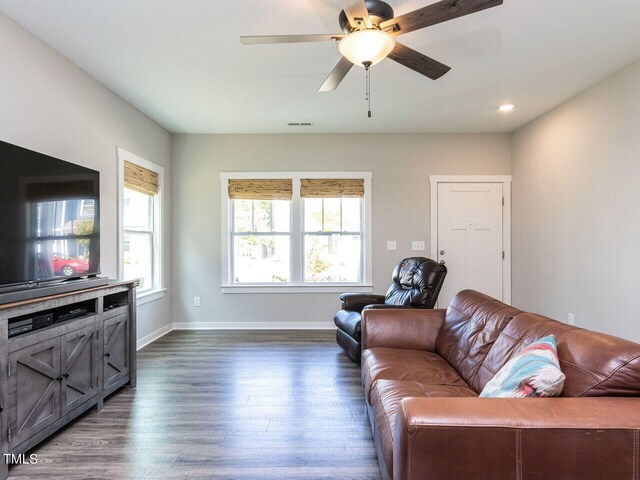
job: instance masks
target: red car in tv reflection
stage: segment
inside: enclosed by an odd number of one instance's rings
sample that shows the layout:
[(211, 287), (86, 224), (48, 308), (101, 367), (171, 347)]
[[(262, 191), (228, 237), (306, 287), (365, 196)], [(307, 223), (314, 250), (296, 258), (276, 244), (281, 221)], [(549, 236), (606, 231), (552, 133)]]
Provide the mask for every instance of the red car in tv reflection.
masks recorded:
[(53, 262), (53, 267), (55, 275), (63, 275), (67, 277), (86, 273), (89, 269), (88, 261), (76, 259), (64, 254), (54, 253), (52, 258)]

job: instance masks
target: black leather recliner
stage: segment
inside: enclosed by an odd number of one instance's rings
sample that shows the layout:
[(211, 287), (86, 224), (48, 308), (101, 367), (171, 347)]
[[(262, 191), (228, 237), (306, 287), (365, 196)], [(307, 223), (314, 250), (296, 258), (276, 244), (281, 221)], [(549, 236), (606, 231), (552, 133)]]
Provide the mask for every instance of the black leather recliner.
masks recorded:
[(447, 267), (431, 259), (420, 257), (410, 257), (402, 260), (394, 269), (392, 283), (385, 296), (372, 294), (346, 293), (341, 295), (342, 309), (335, 314), (334, 322), (338, 328), (336, 332), (336, 340), (338, 344), (352, 360), (360, 364), (361, 348), (361, 314), (364, 309), (379, 308), (421, 308), (430, 309), (434, 307), (447, 273)]

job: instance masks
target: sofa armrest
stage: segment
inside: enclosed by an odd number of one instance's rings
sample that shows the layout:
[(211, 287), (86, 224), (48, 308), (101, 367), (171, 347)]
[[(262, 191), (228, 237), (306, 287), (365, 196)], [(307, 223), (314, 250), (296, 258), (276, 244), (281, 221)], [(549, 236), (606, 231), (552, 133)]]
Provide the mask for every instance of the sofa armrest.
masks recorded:
[(405, 305), (380, 304), (379, 304), (370, 304), (372, 305), (368, 305), (362, 310), (381, 309), (405, 309), (416, 308), (409, 305), (405, 306)]
[(444, 321), (446, 310), (442, 309), (431, 310), (425, 309), (365, 309), (363, 313), (362, 330), (362, 349), (381, 347), (434, 351), (437, 335)]
[(367, 306), (373, 304), (384, 304), (385, 296), (381, 295), (357, 293), (345, 293), (340, 296), (340, 300), (342, 301), (342, 309), (345, 310), (360, 312)]
[(474, 398), (406, 398), (402, 400), (394, 425), (393, 470), (395, 480), (412, 479), (432, 480), (444, 478), (490, 478), (494, 480), (540, 478), (567, 479), (633, 478), (640, 465), (640, 398), (593, 397), (589, 398), (486, 399)]

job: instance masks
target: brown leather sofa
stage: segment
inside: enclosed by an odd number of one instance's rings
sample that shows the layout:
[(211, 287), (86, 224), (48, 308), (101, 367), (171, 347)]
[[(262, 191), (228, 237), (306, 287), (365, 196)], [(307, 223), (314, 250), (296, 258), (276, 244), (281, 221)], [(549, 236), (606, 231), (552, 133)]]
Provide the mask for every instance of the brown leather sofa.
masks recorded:
[[(567, 325), (536, 314), (523, 312), (477, 292), (467, 290), (457, 294), (447, 310), (368, 310), (363, 315), (362, 380), (381, 471), (384, 478), (420, 480), (450, 479), (497, 480), (605, 480), (640, 479), (640, 344)], [(506, 362), (528, 344), (550, 333), (556, 337), (561, 368), (566, 376), (561, 398), (506, 399), (477, 398), (485, 385)]]

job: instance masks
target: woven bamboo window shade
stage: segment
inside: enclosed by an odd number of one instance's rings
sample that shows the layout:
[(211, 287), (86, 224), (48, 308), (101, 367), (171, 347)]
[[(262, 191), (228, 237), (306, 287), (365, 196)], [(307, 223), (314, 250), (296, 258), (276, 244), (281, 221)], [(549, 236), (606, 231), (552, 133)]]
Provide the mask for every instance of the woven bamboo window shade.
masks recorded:
[(127, 161), (124, 161), (124, 183), (125, 187), (147, 195), (153, 196), (159, 194), (159, 177), (157, 173)]
[(230, 199), (239, 200), (291, 200), (293, 195), (292, 179), (229, 179), (228, 191)]
[(359, 198), (364, 197), (364, 179), (301, 179), (301, 189), (300, 193), (302, 198)]

